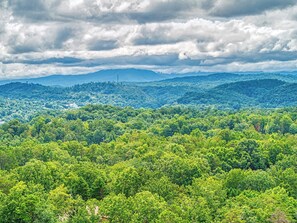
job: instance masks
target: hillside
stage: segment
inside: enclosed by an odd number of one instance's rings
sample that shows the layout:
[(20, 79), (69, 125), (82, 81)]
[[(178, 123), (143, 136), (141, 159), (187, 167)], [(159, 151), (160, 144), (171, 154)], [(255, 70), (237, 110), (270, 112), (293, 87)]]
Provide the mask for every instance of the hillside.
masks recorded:
[(259, 80), (274, 79), (283, 81), (291, 83), (293, 83), (297, 82), (297, 74), (293, 72), (291, 73), (283, 73), (279, 72), (281, 73), (213, 73), (201, 75), (201, 74), (194, 75), (190, 76), (186, 76), (170, 78), (163, 80), (159, 81), (162, 83), (170, 83), (174, 84), (178, 83), (179, 84), (183, 83), (192, 84), (198, 85), (204, 88), (209, 86), (214, 87), (219, 85), (237, 82), (242, 81)]
[[(107, 104), (125, 107), (130, 106), (136, 108), (156, 108), (178, 104), (188, 106), (203, 107), (208, 106), (226, 109), (236, 109), (252, 107), (265, 108), (285, 107), (297, 105), (297, 84), (274, 79), (262, 79), (260, 80), (239, 81), (224, 84), (213, 87), (203, 87), (193, 84), (185, 85), (184, 82), (177, 82), (173, 84), (162, 82), (151, 82), (143, 84), (129, 83), (110, 83), (102, 82), (81, 84), (68, 87), (62, 87), (44, 86), (39, 84), (19, 83), (13, 83), (0, 85), (0, 104), (3, 103), (2, 113), (0, 113), (0, 119), (10, 120), (13, 117), (20, 117), (24, 116), (28, 117), (39, 111), (51, 109), (58, 110), (74, 107), (80, 107), (89, 104)], [(13, 100), (18, 100), (17, 106)], [(18, 106), (24, 108), (18, 110)]]
[(13, 82), (8, 84), (2, 85), (0, 85), (0, 96), (4, 97), (13, 98), (17, 98), (21, 99), (21, 98), (42, 99), (60, 99), (68, 97), (64, 94), (66, 90), (62, 88), (45, 86), (38, 84), (26, 83), (14, 82)]
[(137, 108), (158, 108), (167, 105), (174, 104), (178, 98), (182, 97), (187, 91), (199, 91), (199, 89), (186, 86), (149, 86), (151, 85), (140, 86), (132, 84), (114, 83), (90, 83), (72, 86), (73, 87), (60, 87), (44, 86), (39, 84), (19, 83), (11, 83), (3, 85), (0, 85), (0, 105), (3, 105), (0, 111), (0, 121), (5, 120), (6, 121), (15, 118), (27, 119), (38, 112), (51, 109), (57, 110), (61, 110), (74, 107), (80, 107), (89, 104), (107, 104), (125, 107), (126, 106), (131, 106)]
[(288, 83), (283, 81), (272, 79), (264, 79), (260, 80), (242, 81), (220, 85), (211, 89), (207, 90), (203, 92), (188, 92), (182, 97), (178, 99), (178, 103), (183, 104), (193, 104), (214, 105), (222, 107), (235, 107), (233, 108), (242, 107), (275, 107), (292, 106), (297, 105), (297, 85), (294, 83)]
[(194, 88), (183, 86), (140, 86), (131, 84), (115, 83), (99, 83), (101, 82), (76, 85), (69, 87), (58, 87), (44, 86), (39, 84), (25, 83), (18, 83), (11, 83), (3, 85), (0, 85), (0, 96), (6, 98), (24, 99), (47, 100), (59, 100), (57, 101), (70, 100), (75, 101), (78, 103), (106, 103), (124, 106), (143, 107), (159, 107), (169, 102), (172, 102), (189, 90), (194, 90)]

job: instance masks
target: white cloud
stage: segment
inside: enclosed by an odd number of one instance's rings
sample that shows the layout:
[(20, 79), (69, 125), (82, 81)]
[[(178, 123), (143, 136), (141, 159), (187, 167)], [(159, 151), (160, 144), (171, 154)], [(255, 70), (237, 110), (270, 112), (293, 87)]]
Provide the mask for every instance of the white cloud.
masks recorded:
[[(267, 70), (290, 69), (296, 68), (293, 64), (297, 51), (297, 6), (291, 6), (296, 1), (290, 0), (265, 0), (261, 1), (251, 0), (228, 1), (220, 0), (188, 0), (184, 1), (172, 0), (133, 0), (129, 1), (119, 0), (71, 0), (66, 1), (52, 0), (4, 0), (0, 5), (0, 61), (5, 68), (0, 76), (43, 75), (55, 73), (70, 73), (87, 72), (91, 70), (118, 66), (149, 67), (156, 70), (183, 72), (190, 70), (229, 70), (263, 69)], [(63, 58), (75, 58), (70, 60), (63, 62)]]

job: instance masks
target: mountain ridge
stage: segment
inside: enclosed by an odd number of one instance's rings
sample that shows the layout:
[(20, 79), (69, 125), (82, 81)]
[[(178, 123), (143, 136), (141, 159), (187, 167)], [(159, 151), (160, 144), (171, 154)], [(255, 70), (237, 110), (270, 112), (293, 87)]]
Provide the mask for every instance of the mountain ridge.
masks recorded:
[(213, 105), (218, 105), (222, 107), (241, 107), (243, 104), (243, 107), (260, 107), (269, 108), (283, 106), (297, 106), (297, 83), (291, 83), (275, 79), (259, 79), (257, 80), (241, 81), (230, 83), (223, 84), (212, 88), (207, 90), (203, 92), (188, 92), (183, 96), (177, 100), (178, 103), (183, 104), (196, 104)]
[(0, 81), (1, 85), (13, 82), (29, 83), (40, 84), (48, 86), (61, 86), (65, 87), (92, 82), (143, 82), (158, 81), (166, 78), (166, 75), (149, 70), (130, 68), (128, 69), (116, 69), (102, 70), (90, 73), (85, 74), (71, 75), (53, 75), (42, 77), (29, 78), (9, 80), (4, 80)]

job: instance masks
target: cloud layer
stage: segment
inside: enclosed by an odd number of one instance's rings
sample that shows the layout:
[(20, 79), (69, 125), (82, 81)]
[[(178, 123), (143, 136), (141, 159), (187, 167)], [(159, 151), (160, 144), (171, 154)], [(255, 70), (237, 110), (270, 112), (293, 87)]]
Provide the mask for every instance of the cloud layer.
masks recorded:
[(100, 69), (127, 67), (139, 67), (165, 72), (220, 71), (295, 70), (297, 65), (297, 4), (295, 0), (184, 0), (87, 0), (2, 0), (0, 6), (0, 78), (8, 78), (22, 76), (38, 76), (52, 74), (73, 74), (93, 71)]

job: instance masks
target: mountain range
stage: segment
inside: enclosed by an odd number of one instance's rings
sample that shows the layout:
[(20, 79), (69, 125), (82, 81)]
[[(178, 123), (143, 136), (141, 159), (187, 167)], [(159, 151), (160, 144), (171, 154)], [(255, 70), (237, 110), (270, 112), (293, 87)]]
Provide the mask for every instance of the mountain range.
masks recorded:
[[(138, 70), (126, 70), (121, 72), (117, 72), (109, 70), (86, 75), (70, 76), (52, 76), (40, 78), (24, 80), (21, 82), (12, 82), (0, 85), (0, 105), (4, 109), (0, 115), (0, 120), (4, 118), (6, 121), (11, 119), (25, 116), (29, 118), (37, 112), (50, 109), (55, 111), (83, 106), (89, 104), (106, 104), (124, 107), (129, 106), (136, 108), (157, 108), (172, 105), (176, 105), (202, 107), (213, 107), (221, 109), (228, 109), (271, 108), (297, 106), (297, 79), (294, 73), (288, 74), (240, 74), (226, 73), (178, 77), (163, 79), (162, 74), (146, 71), (139, 73)], [(119, 81), (109, 81), (115, 73), (120, 74), (115, 76)], [(136, 82), (138, 75), (142, 76), (143, 82)], [(121, 81), (125, 77), (131, 81), (128, 82)], [(23, 111), (20, 115), (17, 110)]]
[(52, 75), (43, 77), (6, 80), (0, 81), (0, 84), (5, 84), (13, 82), (29, 83), (40, 84), (50, 86), (70, 86), (92, 82), (144, 82), (157, 81), (162, 80), (168, 78), (168, 75), (166, 75), (149, 70), (135, 69), (111, 69), (109, 70), (102, 70), (95, 72), (86, 74), (72, 75)]
[(211, 84), (208, 86), (213, 86), (231, 82), (259, 79), (277, 79), (292, 82), (297, 81), (297, 76), (295, 72), (285, 73), (215, 73), (206, 73), (200, 72), (177, 74), (173, 73), (169, 74), (158, 73), (151, 70), (129, 68), (127, 69), (116, 69), (102, 70), (86, 74), (70, 75), (51, 75), (42, 77), (28, 78), (5, 80), (0, 80), (0, 85), (14, 82), (39, 84), (47, 86), (57, 86), (66, 87), (93, 82), (102, 82), (125, 83), (142, 83), (157, 82), (161, 85), (166, 84), (174, 84), (178, 83), (191, 84)]
[(230, 83), (223, 84), (210, 89), (208, 89), (202, 92), (188, 92), (183, 96), (176, 101), (181, 104), (204, 105), (215, 105), (219, 107), (239, 108), (240, 107), (258, 107), (267, 108), (280, 107), (297, 106), (297, 83), (291, 83), (275, 79), (256, 79), (258, 80), (241, 81)]

